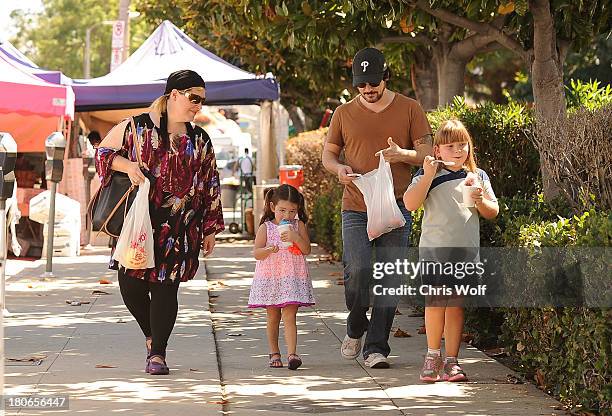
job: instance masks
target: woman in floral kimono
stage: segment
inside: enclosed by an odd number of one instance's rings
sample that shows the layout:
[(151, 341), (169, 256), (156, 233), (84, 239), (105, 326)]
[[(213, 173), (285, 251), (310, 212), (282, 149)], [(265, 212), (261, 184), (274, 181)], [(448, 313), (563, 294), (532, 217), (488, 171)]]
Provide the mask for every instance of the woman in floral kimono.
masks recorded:
[[(220, 203), (220, 185), (212, 143), (206, 132), (191, 123), (205, 101), (205, 82), (195, 71), (182, 70), (172, 73), (168, 78), (164, 94), (154, 101), (149, 112), (135, 116), (136, 136), (132, 130), (130, 120), (126, 120), (114, 127), (100, 144), (96, 157), (96, 166), (104, 187), (108, 184), (113, 170), (127, 173), (132, 183), (138, 185), (144, 182), (145, 174), (151, 179), (150, 212), (155, 248), (155, 267), (143, 270), (125, 269), (112, 260), (110, 268), (117, 269), (120, 289), (125, 304), (138, 323), (146, 338), (147, 356), (145, 372), (154, 375), (170, 374), (165, 360), (167, 343), (176, 321), (178, 306), (177, 296), (179, 284), (193, 278), (198, 270), (200, 249), (208, 256), (215, 246), (215, 235), (224, 229), (222, 209)], [(141, 158), (145, 170), (140, 170), (135, 151), (141, 148)], [(136, 147), (133, 140), (139, 140), (140, 146)]]

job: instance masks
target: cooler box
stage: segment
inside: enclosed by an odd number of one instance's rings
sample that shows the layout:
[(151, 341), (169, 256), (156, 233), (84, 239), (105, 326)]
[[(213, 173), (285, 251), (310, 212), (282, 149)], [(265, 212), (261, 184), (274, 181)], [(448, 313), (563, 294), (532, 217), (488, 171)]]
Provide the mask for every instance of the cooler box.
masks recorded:
[(298, 188), (304, 184), (304, 180), (303, 165), (281, 165), (279, 168), (279, 179), (281, 184), (288, 184), (296, 188)]

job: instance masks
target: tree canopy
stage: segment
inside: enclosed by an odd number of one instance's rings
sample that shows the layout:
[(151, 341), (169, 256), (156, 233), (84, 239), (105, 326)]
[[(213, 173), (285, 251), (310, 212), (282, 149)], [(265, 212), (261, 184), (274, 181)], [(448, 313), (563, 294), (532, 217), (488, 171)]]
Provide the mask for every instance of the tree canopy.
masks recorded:
[[(44, 10), (38, 14), (26, 14), (21, 11), (13, 12), (11, 16), (17, 25), (18, 33), (10, 42), (23, 51), (39, 66), (61, 71), (72, 78), (83, 78), (83, 61), (86, 29), (96, 25), (91, 31), (90, 61), (92, 77), (106, 75), (110, 70), (111, 44), (111, 26), (103, 25), (103, 21), (116, 19), (118, 12), (118, 0), (110, 0), (103, 2), (96, 0), (42, 0)], [(151, 28), (145, 20), (140, 17), (130, 21), (131, 43), (132, 49), (140, 45), (150, 33)]]

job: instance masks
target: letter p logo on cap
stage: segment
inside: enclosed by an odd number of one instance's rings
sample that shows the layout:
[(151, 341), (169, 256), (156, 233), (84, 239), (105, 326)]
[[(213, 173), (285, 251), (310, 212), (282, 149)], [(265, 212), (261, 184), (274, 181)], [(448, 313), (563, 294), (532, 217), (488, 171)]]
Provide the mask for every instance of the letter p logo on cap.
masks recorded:
[(363, 69), (363, 72), (366, 72), (367, 67), (369, 66), (369, 62), (368, 61), (365, 61), (361, 62), (361, 65)]

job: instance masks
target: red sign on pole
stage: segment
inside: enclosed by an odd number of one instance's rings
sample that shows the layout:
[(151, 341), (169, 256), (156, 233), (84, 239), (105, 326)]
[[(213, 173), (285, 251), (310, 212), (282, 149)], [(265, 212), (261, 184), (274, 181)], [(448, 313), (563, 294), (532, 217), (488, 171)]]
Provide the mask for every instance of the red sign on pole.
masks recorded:
[(121, 48), (113, 48), (112, 51), (111, 57), (110, 70), (111, 72), (116, 68), (122, 63), (123, 53), (123, 49)]
[(112, 48), (124, 48), (125, 30), (125, 22), (122, 20), (118, 20), (113, 23), (112, 38)]

